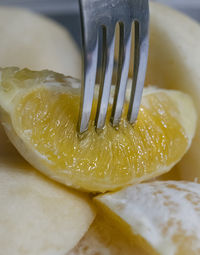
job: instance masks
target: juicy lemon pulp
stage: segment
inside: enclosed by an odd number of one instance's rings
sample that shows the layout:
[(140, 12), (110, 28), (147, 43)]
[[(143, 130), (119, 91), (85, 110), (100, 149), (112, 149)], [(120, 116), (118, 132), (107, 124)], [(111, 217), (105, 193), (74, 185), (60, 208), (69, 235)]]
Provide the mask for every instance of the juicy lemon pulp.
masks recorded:
[[(76, 130), (79, 110), (79, 95), (68, 92), (64, 87), (59, 85), (56, 74), (50, 73), (25, 71), (23, 70), (17, 72), (11, 80), (7, 79), (7, 83), (12, 87), (16, 82), (16, 76), (21, 87), (19, 91), (25, 90), (23, 94), (18, 95), (18, 99), (13, 101), (15, 106), (11, 114), (12, 124), (19, 138), (40, 157), (40, 167), (36, 163), (36, 167), (43, 171), (53, 178), (65, 183), (87, 190), (94, 191), (101, 191), (112, 190), (126, 185), (135, 182), (139, 179), (146, 179), (169, 169), (174, 163), (178, 161), (188, 148), (188, 138), (184, 129), (176, 118), (179, 116), (179, 110), (174, 99), (170, 98), (170, 93), (160, 90), (145, 95), (140, 110), (137, 122), (133, 125), (128, 124), (125, 119), (125, 113), (123, 116), (119, 130), (112, 129), (108, 121), (102, 133), (96, 133), (95, 128), (91, 125), (89, 131), (81, 139), (77, 134)], [(52, 89), (52, 81), (48, 84), (50, 78), (57, 82), (57, 89)], [(95, 110), (93, 109), (92, 116), (94, 120)], [(35, 158), (31, 163), (35, 165)], [(124, 113), (128, 106), (126, 104)], [(65, 87), (69, 86), (65, 83)]]
[(15, 113), (15, 125), (26, 140), (34, 146), (37, 151), (46, 157), (55, 171), (60, 171), (63, 169), (68, 169), (72, 175), (83, 180), (87, 178), (91, 178), (96, 182), (103, 184), (105, 179), (109, 178), (111, 183), (114, 185), (120, 182), (127, 182), (134, 177), (139, 177), (156, 170), (159, 165), (164, 165), (169, 166), (180, 157), (187, 146), (187, 140), (184, 134), (184, 130), (177, 121), (167, 113), (168, 111), (167, 107), (173, 107), (173, 102), (162, 93), (148, 96), (148, 103), (150, 104), (151, 112), (143, 106), (141, 107), (137, 122), (134, 126), (128, 125), (124, 118), (118, 131), (114, 130), (108, 123), (102, 134), (97, 134), (94, 128), (90, 128), (89, 132), (81, 139), (77, 135), (76, 129), (78, 117), (79, 103), (79, 97), (67, 94), (58, 94), (44, 88), (34, 91), (21, 99)]

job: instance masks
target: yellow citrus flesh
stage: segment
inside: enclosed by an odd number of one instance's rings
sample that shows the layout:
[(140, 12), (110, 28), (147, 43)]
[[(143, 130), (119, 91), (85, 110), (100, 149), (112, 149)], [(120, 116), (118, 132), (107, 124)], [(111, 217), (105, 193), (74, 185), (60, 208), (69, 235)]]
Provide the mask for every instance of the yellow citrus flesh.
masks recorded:
[[(123, 113), (121, 124), (118, 130), (113, 129), (108, 122), (102, 133), (97, 133), (92, 125), (83, 137), (78, 136), (76, 130), (79, 108), (79, 93), (72, 92), (69, 88), (69, 80), (63, 76), (46, 71), (42, 72), (34, 72), (27, 70), (17, 70), (8, 72), (9, 68), (2, 72), (1, 90), (10, 100), (9, 106), (2, 103), (4, 109), (7, 107), (15, 134), (20, 141), (16, 142), (15, 138), (11, 138), (20, 152), (37, 168), (56, 180), (72, 186), (86, 190), (103, 192), (107, 190), (113, 190), (135, 182), (155, 176), (169, 170), (184, 154), (188, 148), (194, 133), (196, 117), (193, 105), (189, 97), (182, 93), (174, 91), (155, 90), (144, 95), (137, 122), (133, 125), (128, 124)], [(181, 123), (185, 108), (189, 107), (191, 115), (186, 117), (191, 125)], [(94, 119), (95, 111), (93, 106), (92, 119)], [(77, 83), (70, 78), (72, 84)], [(124, 113), (128, 109), (126, 104)], [(2, 95), (1, 102), (5, 99)]]
[(97, 197), (96, 200), (106, 212), (106, 216), (116, 220), (121, 229), (126, 233), (142, 247), (146, 249), (150, 254), (171, 255), (196, 255), (200, 254), (200, 184), (197, 183), (176, 181), (167, 181), (165, 182), (156, 182), (140, 184), (137, 184), (121, 190), (119, 192), (111, 193)]

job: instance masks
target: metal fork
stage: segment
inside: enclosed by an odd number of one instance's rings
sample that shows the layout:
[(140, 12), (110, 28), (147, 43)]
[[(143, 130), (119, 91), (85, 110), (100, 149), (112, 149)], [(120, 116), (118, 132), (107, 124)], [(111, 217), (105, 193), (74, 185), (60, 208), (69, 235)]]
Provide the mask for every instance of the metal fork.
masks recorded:
[(114, 63), (114, 57), (116, 33), (115, 34), (116, 25), (119, 24), (119, 52), (117, 78), (116, 86), (110, 121), (114, 127), (119, 125), (122, 113), (124, 102), (130, 62), (132, 30), (132, 24), (135, 24), (135, 38), (134, 61), (134, 72), (131, 95), (127, 117), (130, 123), (134, 123), (137, 118), (141, 100), (145, 78), (148, 54), (149, 32), (149, 5), (148, 0), (79, 0), (81, 19), (83, 54), (83, 70), (82, 89), (80, 111), (78, 125), (78, 131), (81, 133), (85, 132), (88, 128), (91, 115), (91, 110), (93, 101), (98, 59), (99, 43), (99, 37), (100, 29), (102, 32), (101, 73), (101, 77), (98, 102), (95, 123), (96, 128), (101, 130), (104, 127), (106, 118), (109, 101), (112, 78)]

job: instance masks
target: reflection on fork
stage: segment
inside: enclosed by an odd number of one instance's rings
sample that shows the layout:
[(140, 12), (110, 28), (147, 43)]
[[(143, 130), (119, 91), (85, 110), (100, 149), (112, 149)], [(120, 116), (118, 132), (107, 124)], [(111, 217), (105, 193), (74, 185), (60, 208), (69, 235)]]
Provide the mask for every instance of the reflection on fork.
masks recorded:
[[(83, 55), (83, 75), (80, 113), (78, 125), (78, 131), (81, 133), (85, 132), (88, 128), (93, 100), (96, 77), (99, 47), (103, 50), (99, 54), (101, 60), (100, 87), (95, 123), (97, 130), (102, 130), (105, 124), (110, 94), (114, 63), (115, 42), (116, 36), (116, 25), (119, 25), (119, 53), (116, 86), (110, 122), (114, 127), (118, 126), (120, 121), (124, 103), (130, 61), (131, 49), (131, 40), (133, 31), (135, 31), (134, 67), (134, 72), (132, 89), (127, 117), (129, 122), (133, 124), (137, 117), (142, 95), (146, 71), (148, 52), (149, 11), (148, 0), (79, 0), (80, 8), (82, 31)], [(100, 30), (102, 34), (102, 47), (99, 46)], [(131, 28), (134, 22), (134, 30)]]

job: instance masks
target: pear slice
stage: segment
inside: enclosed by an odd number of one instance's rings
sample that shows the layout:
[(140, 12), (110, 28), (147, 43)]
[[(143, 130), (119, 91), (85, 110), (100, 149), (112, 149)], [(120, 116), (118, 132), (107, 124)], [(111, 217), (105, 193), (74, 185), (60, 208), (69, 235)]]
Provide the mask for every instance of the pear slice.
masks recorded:
[(0, 67), (13, 66), (17, 66), (23, 68), (31, 68), (35, 70), (48, 69), (67, 74), (80, 78), (81, 76), (81, 60), (79, 50), (71, 36), (65, 28), (53, 21), (41, 15), (33, 13), (25, 9), (21, 9), (12, 7), (0, 7), (0, 51)]
[(36, 171), (19, 155), (15, 149), (9, 142), (5, 135), (1, 126), (0, 127), (0, 209), (0, 248), (4, 255), (12, 255), (10, 254), (20, 255), (24, 254), (29, 255), (64, 255), (76, 245), (88, 229), (95, 216), (94, 208), (90, 204), (90, 202), (87, 197), (65, 188), (61, 185), (55, 183), (40, 174)]

